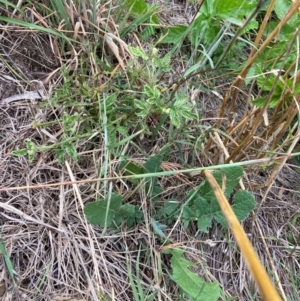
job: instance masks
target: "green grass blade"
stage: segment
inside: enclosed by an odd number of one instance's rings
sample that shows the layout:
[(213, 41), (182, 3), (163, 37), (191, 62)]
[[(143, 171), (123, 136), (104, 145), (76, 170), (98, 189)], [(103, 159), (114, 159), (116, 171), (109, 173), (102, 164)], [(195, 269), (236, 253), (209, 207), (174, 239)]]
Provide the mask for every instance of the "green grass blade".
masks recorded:
[(4, 258), (5, 263), (9, 274), (11, 278), (15, 281), (16, 281), (16, 278), (14, 274), (13, 265), (9, 257), (4, 244), (3, 242), (0, 242), (0, 254), (2, 254)]
[(58, 37), (68, 40), (69, 42), (80, 43), (80, 42), (75, 40), (71, 38), (66, 37), (65, 35), (50, 28), (43, 27), (38, 25), (22, 21), (17, 19), (6, 17), (0, 16), (0, 20), (9, 24), (13, 24), (28, 28), (29, 29), (42, 32), (51, 34)]

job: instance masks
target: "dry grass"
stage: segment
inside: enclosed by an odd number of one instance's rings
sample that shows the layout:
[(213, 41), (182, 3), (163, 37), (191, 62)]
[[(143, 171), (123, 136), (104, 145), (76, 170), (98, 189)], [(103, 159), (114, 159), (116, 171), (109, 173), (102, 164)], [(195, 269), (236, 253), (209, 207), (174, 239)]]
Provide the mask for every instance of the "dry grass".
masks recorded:
[[(0, 150), (1, 188), (15, 187), (15, 190), (0, 190), (1, 234), (18, 280), (15, 284), (7, 275), (4, 260), (0, 259), (0, 288), (5, 287), (1, 295), (3, 301), (16, 300), (64, 301), (87, 300), (134, 300), (128, 273), (128, 265), (136, 282), (140, 282), (144, 291), (157, 292), (156, 300), (178, 300), (177, 288), (171, 284), (160, 286), (165, 280), (168, 284), (168, 274), (159, 272), (161, 258), (163, 268), (169, 267), (169, 257), (159, 252), (161, 247), (168, 247), (154, 235), (150, 227), (150, 203), (144, 192), (133, 193), (130, 184), (121, 180), (114, 184), (114, 189), (141, 207), (145, 217), (144, 223), (130, 230), (124, 228), (120, 231), (107, 230), (103, 235), (101, 229), (88, 224), (83, 213), (83, 205), (104, 196), (105, 190), (101, 182), (76, 185), (63, 184), (75, 180), (96, 178), (99, 174), (99, 168), (105, 163), (104, 142), (102, 135), (94, 144), (92, 151), (82, 151), (78, 162), (68, 161), (61, 165), (50, 152), (39, 154), (31, 164), (25, 157), (13, 157), (11, 151), (24, 147), (26, 139), (47, 144), (60, 135), (62, 129), (57, 124), (41, 131), (33, 127), (35, 120), (50, 121), (59, 119), (63, 113), (63, 108), (46, 111), (38, 107), (34, 100), (20, 100), (0, 107)], [(274, 276), (285, 295), (296, 301), (300, 293), (300, 285), (297, 277), (300, 273), (299, 225), (290, 223), (294, 216), (299, 214), (299, 174), (295, 167), (286, 163), (268, 188), (250, 189), (256, 185), (265, 183), (272, 171), (248, 169), (243, 183), (255, 194), (259, 208), (243, 225), (269, 274)], [(240, 300), (258, 299), (258, 292), (229, 231), (214, 226), (208, 234), (199, 234), (193, 224), (186, 230), (179, 220), (174, 226), (165, 230), (173, 244), (179, 244), (186, 252), (186, 256), (198, 266), (197, 273), (208, 281), (218, 281), (225, 296)], [(51, 49), (48, 39), (28, 32), (25, 37), (14, 26), (6, 27), (0, 54), (8, 56), (12, 62), (10, 71), (0, 62), (0, 99), (39, 87), (46, 90), (48, 94), (59, 84), (59, 69), (45, 81), (44, 73), (49, 74), (59, 66), (59, 59), (50, 50), (45, 61), (39, 53), (34, 57), (27, 56), (22, 49), (29, 47), (33, 49)], [(165, 197), (180, 196), (184, 202), (184, 192), (200, 183), (198, 177), (190, 179), (176, 177), (161, 180)], [(213, 127), (217, 122), (217, 109), (222, 101), (214, 93), (201, 93), (204, 126)], [(116, 176), (119, 162), (112, 157), (108, 163), (111, 175)], [(215, 162), (215, 158), (199, 155), (196, 163)], [(210, 156), (220, 156), (221, 148), (214, 145), (209, 150)], [(228, 85), (223, 83), (214, 91), (224, 96)], [(165, 162), (164, 169), (181, 168), (174, 162)], [(131, 155), (133, 159), (146, 160), (132, 148)], [(237, 122), (241, 121), (246, 110), (240, 106), (241, 112), (237, 112)], [(176, 4), (176, 14), (187, 11), (186, 7)], [(185, 157), (190, 161), (191, 148), (185, 148)], [(60, 187), (47, 187), (48, 183), (62, 183)], [(290, 235), (293, 231), (297, 243), (292, 245)], [(139, 254), (139, 278), (137, 279), (136, 265)], [(29, 189), (33, 185), (41, 185), (40, 189)], [(21, 186), (27, 186), (27, 189), (17, 190)], [(222, 116), (227, 120), (229, 111)], [(166, 7), (161, 16), (170, 10)], [(224, 153), (219, 161), (226, 160)], [(219, 149), (215, 155), (213, 148)], [(176, 20), (177, 24), (186, 21)], [(148, 150), (149, 154), (156, 151)], [(196, 92), (190, 89), (190, 94)]]

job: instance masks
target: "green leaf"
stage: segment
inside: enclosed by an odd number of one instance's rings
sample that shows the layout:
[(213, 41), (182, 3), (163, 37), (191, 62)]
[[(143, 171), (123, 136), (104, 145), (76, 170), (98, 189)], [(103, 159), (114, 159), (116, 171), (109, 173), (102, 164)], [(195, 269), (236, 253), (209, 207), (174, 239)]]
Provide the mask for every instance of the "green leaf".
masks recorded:
[(156, 173), (160, 171), (161, 171), (161, 166), (160, 168), (162, 161), (162, 156), (158, 154), (153, 156), (148, 159), (144, 166), (144, 169), (145, 173)]
[(156, 216), (158, 217), (156, 218), (161, 218), (168, 217), (174, 213), (178, 206), (178, 201), (176, 200), (167, 200), (169, 201), (165, 201), (164, 206), (161, 208), (159, 210)]
[[(122, 196), (117, 194), (112, 194), (110, 200), (108, 198), (104, 199), (91, 203), (87, 204), (84, 208), (84, 213), (89, 223), (103, 227), (107, 224), (107, 227), (111, 227), (113, 224), (114, 218), (116, 214), (120, 208), (122, 201)], [(105, 220), (107, 208), (108, 208), (108, 211), (107, 220)]]
[(149, 58), (145, 52), (144, 51), (144, 50), (138, 47), (136, 47), (128, 46), (128, 48), (131, 54), (137, 57), (142, 57), (143, 60), (148, 60)]
[[(155, 201), (159, 200), (159, 196), (163, 191), (162, 187), (157, 183), (157, 178), (153, 177), (146, 179), (145, 188), (146, 193), (148, 197), (149, 197), (154, 201)], [(153, 156), (148, 159), (144, 166), (144, 173), (156, 173), (160, 171), (161, 171), (162, 155), (158, 154)]]
[(12, 7), (13, 9), (19, 12), (20, 12), (20, 8), (13, 4), (14, 3), (10, 3), (10, 1), (5, 0), (1, 0), (0, 3), (3, 3), (4, 5)]
[(180, 43), (184, 36), (188, 27), (184, 25), (176, 25), (178, 26), (167, 27), (163, 32), (164, 37), (161, 42), (161, 43), (174, 44), (176, 45)]
[(192, 120), (197, 119), (197, 118), (196, 114), (192, 113), (187, 109), (186, 108), (182, 108), (180, 112), (179, 110), (179, 114), (187, 120)]
[[(220, 207), (217, 200), (208, 201), (200, 196), (199, 195), (195, 198), (193, 207), (197, 218), (197, 224), (198, 228), (201, 232), (208, 233), (208, 229), (211, 227), (213, 219), (220, 223), (223, 227), (228, 227), (228, 225)], [(234, 196), (233, 199), (234, 203), (231, 207), (239, 220), (240, 221), (244, 220), (255, 207), (255, 203), (253, 195), (246, 191), (239, 190)], [(190, 210), (193, 211), (193, 209)]]
[(247, 33), (251, 31), (256, 30), (259, 28), (259, 22), (255, 20), (251, 20), (244, 29), (242, 33), (243, 34)]
[(179, 97), (178, 96), (174, 104), (174, 107), (180, 108), (184, 105), (186, 104), (187, 100), (187, 98), (183, 96)]
[[(125, 167), (125, 176), (134, 175), (140, 175), (144, 173), (144, 169), (143, 167), (136, 164), (132, 162), (128, 162)], [(132, 178), (127, 180), (131, 181), (130, 182), (136, 185), (142, 180), (140, 179), (136, 179)]]
[(78, 160), (77, 151), (75, 147), (72, 143), (70, 143), (66, 142), (62, 144), (62, 147), (71, 158), (75, 161), (77, 161)]
[(141, 222), (143, 215), (142, 211), (136, 206), (131, 204), (123, 204), (116, 213), (114, 220), (114, 222), (116, 225), (120, 225), (124, 220), (129, 228), (130, 228), (135, 224), (137, 224)]
[(185, 205), (183, 208), (182, 213), (182, 218), (184, 223), (184, 227), (186, 230), (189, 224), (189, 221), (195, 219), (196, 217), (196, 212), (189, 207), (190, 206)]
[(172, 56), (171, 53), (167, 53), (163, 58), (159, 59), (158, 67), (163, 71), (166, 72), (170, 71), (172, 69), (171, 66), (169, 66), (171, 59)]
[(213, 212), (216, 212), (220, 210), (220, 209), (217, 202), (215, 201), (209, 203), (205, 199), (198, 196), (198, 197), (195, 201), (195, 205), (197, 217), (197, 225), (199, 230), (205, 233), (208, 233), (208, 229), (212, 226), (213, 216)]
[(12, 18), (0, 16), (0, 21), (10, 24), (15, 24), (26, 28), (26, 30), (29, 30), (30, 29), (34, 31), (51, 34), (51, 35), (66, 39), (70, 42), (77, 44), (81, 43), (81, 42), (67, 37), (61, 33), (50, 28), (48, 28), (31, 23), (22, 21), (15, 18)]
[(14, 273), (13, 264), (6, 250), (4, 242), (0, 241), (0, 253), (3, 257), (6, 265), (6, 267), (10, 276), (13, 280), (15, 282), (17, 280)]
[(143, 100), (141, 100), (135, 99), (134, 102), (134, 106), (139, 109), (143, 110), (147, 110), (149, 108), (149, 104), (147, 104), (147, 102)]
[(293, 92), (294, 95), (300, 94), (300, 82), (298, 82), (295, 87), (294, 91)]
[[(243, 174), (243, 169), (239, 166), (235, 166), (233, 167), (229, 167), (225, 168), (220, 171), (217, 171), (212, 174), (222, 189), (224, 183), (226, 188), (225, 193), (224, 193), (227, 198), (229, 198), (233, 190), (236, 186), (238, 183), (240, 178)], [(216, 199), (214, 194), (208, 181), (206, 180), (205, 180), (203, 185), (201, 186), (199, 190), (199, 194), (204, 198), (208, 200), (214, 200)]]
[(27, 155), (27, 149), (18, 149), (20, 150), (16, 150), (12, 151), (12, 155), (17, 156), (22, 156)]
[(235, 16), (235, 18), (239, 18), (250, 15), (255, 8), (257, 4), (257, 0), (247, 0), (249, 1), (241, 0), (215, 0), (213, 6), (214, 14), (223, 18), (229, 18), (233, 16)]
[(127, 0), (127, 5), (129, 9), (131, 9), (132, 12), (138, 14), (143, 14), (146, 10), (147, 12), (147, 3), (143, 0)]
[(123, 218), (127, 218), (134, 215), (136, 210), (136, 208), (137, 206), (127, 203), (127, 204), (122, 205), (117, 212), (118, 216), (121, 216)]
[[(233, 197), (233, 203), (232, 208), (235, 214), (239, 221), (241, 221), (245, 220), (253, 209), (255, 209), (256, 205), (255, 199), (253, 195), (249, 192), (244, 190), (239, 190)], [(226, 220), (222, 212), (219, 212), (214, 215), (214, 217), (218, 223), (219, 222), (222, 226), (227, 227), (228, 227), (227, 221)]]
[(156, 87), (151, 88), (150, 86), (146, 85), (144, 87), (144, 93), (150, 98), (152, 98), (156, 100), (160, 96), (160, 92), (158, 88)]
[[(282, 20), (290, 8), (291, 4), (291, 1), (289, 0), (276, 0), (274, 7), (274, 11), (276, 15), (279, 20)], [(299, 26), (299, 20), (296, 13), (287, 23), (289, 25), (293, 26), (294, 28), (298, 26)]]
[(168, 252), (172, 254), (171, 262), (172, 270), (172, 280), (183, 290), (190, 300), (199, 301), (217, 301), (220, 296), (221, 296), (221, 292), (218, 283), (208, 283), (203, 280), (196, 274), (190, 271), (188, 267), (196, 267), (196, 265), (190, 261), (182, 257), (183, 251), (178, 249), (173, 249)]
[(261, 76), (257, 78), (257, 85), (265, 91), (270, 91), (273, 89), (275, 82), (276, 82), (276, 85), (274, 93), (277, 94), (281, 94), (282, 91), (284, 87), (283, 83), (279, 80), (276, 81), (276, 80), (276, 76), (273, 74), (272, 74), (266, 78), (265, 76)]
[(166, 236), (162, 230), (166, 228), (167, 226), (158, 222), (152, 218), (151, 219), (151, 223), (154, 233), (158, 235), (158, 236), (162, 238), (166, 238)]
[(122, 135), (122, 136), (126, 137), (128, 134), (128, 128), (127, 128), (123, 126), (118, 126), (116, 130), (118, 130), (116, 131)]
[(30, 163), (33, 162), (35, 155), (37, 151), (37, 145), (29, 139), (26, 140), (26, 145), (28, 157)]
[[(193, 220), (197, 220), (197, 225), (199, 230), (208, 234), (208, 230), (211, 226), (214, 219), (223, 226), (228, 227), (218, 202), (215, 197), (214, 193), (206, 179), (196, 192), (195, 190), (191, 190), (188, 195), (187, 199), (191, 200), (184, 206), (182, 216), (185, 221), (189, 219)], [(253, 195), (246, 191), (238, 191), (233, 197), (233, 203), (232, 208), (237, 217), (240, 221), (244, 220), (255, 207), (255, 203)], [(222, 179), (226, 185), (225, 192), (226, 197), (229, 198), (233, 190), (238, 183), (239, 179), (242, 175), (243, 171), (241, 167), (231, 167), (223, 170), (225, 177), (219, 170), (213, 174), (220, 186), (222, 187)]]
[(178, 128), (181, 126), (181, 122), (179, 113), (175, 110), (171, 109), (169, 113), (170, 119), (172, 124)]
[(267, 97), (259, 97), (261, 98), (257, 98), (253, 100), (252, 99), (252, 103), (258, 107), (262, 108), (267, 100)]
[[(270, 101), (268, 105), (269, 108), (273, 108), (277, 106), (281, 100), (281, 96), (279, 95), (274, 94), (270, 100)], [(254, 105), (256, 105), (258, 107), (262, 107), (264, 106), (266, 101), (267, 101), (267, 97), (260, 97), (262, 98), (258, 98), (252, 101)]]

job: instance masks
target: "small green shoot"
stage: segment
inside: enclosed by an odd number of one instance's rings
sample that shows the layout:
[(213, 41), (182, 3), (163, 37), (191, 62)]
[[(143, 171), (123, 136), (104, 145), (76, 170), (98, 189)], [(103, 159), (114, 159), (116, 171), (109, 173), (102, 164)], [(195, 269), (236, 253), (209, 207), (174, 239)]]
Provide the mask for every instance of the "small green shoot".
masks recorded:
[(7, 252), (3, 241), (0, 241), (0, 255), (2, 255), (4, 259), (9, 275), (14, 282), (16, 282), (17, 281), (13, 267), (12, 261), (11, 261)]

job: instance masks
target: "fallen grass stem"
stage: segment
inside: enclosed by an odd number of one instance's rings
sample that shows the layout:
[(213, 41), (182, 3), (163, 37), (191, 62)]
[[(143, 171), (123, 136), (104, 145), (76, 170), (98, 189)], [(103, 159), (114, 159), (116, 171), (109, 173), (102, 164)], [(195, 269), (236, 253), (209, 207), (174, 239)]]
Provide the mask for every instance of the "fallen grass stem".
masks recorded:
[(149, 173), (133, 175), (113, 177), (100, 178), (80, 180), (74, 181), (66, 181), (57, 183), (53, 183), (42, 185), (34, 185), (28, 186), (30, 185), (15, 187), (8, 187), (0, 188), (0, 192), (3, 191), (10, 191), (26, 189), (36, 189), (48, 187), (54, 187), (64, 185), (91, 183), (101, 181), (114, 181), (128, 179), (135, 179), (144, 178), (159, 177), (176, 175), (184, 173), (191, 173), (195, 174), (195, 173), (199, 174), (205, 170), (216, 170), (230, 167), (239, 166), (244, 166), (260, 164), (264, 163), (274, 162), (277, 160), (281, 160), (285, 158), (289, 158), (300, 155), (300, 151), (292, 154), (288, 156), (281, 156), (269, 158), (265, 158), (240, 162), (236, 162), (232, 163), (216, 165), (204, 167), (195, 168), (187, 169), (172, 171), (168, 171), (153, 173)]

